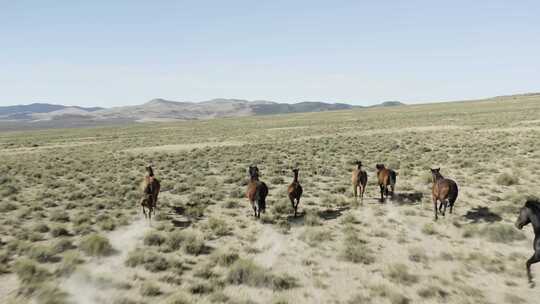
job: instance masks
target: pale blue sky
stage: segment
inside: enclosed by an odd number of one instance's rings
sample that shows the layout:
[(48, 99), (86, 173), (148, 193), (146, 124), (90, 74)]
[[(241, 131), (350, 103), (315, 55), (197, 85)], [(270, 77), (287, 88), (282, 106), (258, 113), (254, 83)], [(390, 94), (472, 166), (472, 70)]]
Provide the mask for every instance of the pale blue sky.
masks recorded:
[(272, 100), (286, 102), (313, 100), (370, 104), (385, 100), (399, 100), (409, 103), (465, 99), (523, 92), (540, 91), (540, 1), (437, 1), (109, 1), (48, 1), (0, 0), (0, 105), (42, 102), (91, 106), (112, 106), (142, 103), (157, 97), (181, 101), (200, 101), (218, 97)]

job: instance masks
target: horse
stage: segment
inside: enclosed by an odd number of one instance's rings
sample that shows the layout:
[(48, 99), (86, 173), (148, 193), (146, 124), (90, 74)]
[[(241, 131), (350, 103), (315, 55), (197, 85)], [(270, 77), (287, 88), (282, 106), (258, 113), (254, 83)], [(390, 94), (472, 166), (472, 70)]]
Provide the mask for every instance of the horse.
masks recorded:
[(351, 180), (353, 188), (353, 193), (356, 201), (358, 194), (360, 194), (361, 202), (363, 202), (363, 199), (366, 188), (368, 177), (366, 171), (362, 170), (362, 162), (357, 160), (354, 164), (358, 165), (357, 166), (352, 172), (352, 176)]
[[(155, 178), (153, 170), (151, 166), (146, 167), (147, 174), (144, 178), (141, 184), (141, 188), (143, 193), (140, 203), (143, 213), (145, 217), (151, 220), (152, 212), (155, 216), (155, 209), (157, 209), (157, 205), (158, 197), (160, 190), (160, 184), (159, 179)], [(149, 210), (147, 215), (146, 208)]]
[(533, 230), (535, 234), (533, 245), (534, 254), (527, 260), (526, 265), (528, 280), (532, 288), (535, 285), (532, 278), (531, 269), (531, 265), (540, 261), (540, 202), (537, 200), (529, 199), (520, 210), (518, 217), (515, 223), (516, 227), (521, 230), (522, 228), (530, 223), (533, 227)]
[(249, 170), (250, 180), (248, 183), (247, 188), (246, 195), (251, 204), (254, 211), (254, 217), (260, 218), (261, 211), (265, 214), (266, 204), (266, 198), (268, 194), (268, 189), (267, 185), (263, 182), (259, 180), (259, 169), (255, 166), (249, 166)]
[(288, 187), (288, 195), (294, 210), (294, 215), (296, 218), (297, 214), (297, 209), (300, 202), (300, 199), (303, 192), (303, 188), (302, 187), (298, 181), (298, 177), (299, 169), (295, 167), (292, 171), (294, 175), (293, 181)]
[[(432, 192), (432, 196), (434, 207), (434, 220), (438, 220), (438, 212), (445, 216), (447, 206), (450, 206), (450, 215), (453, 211), (454, 204), (457, 198), (459, 190), (457, 185), (455, 181), (451, 179), (444, 178), (440, 172), (440, 168), (435, 169), (431, 169), (431, 172), (433, 181)], [(437, 211), (437, 201), (441, 202)]]
[(390, 194), (392, 198), (394, 195), (395, 185), (397, 180), (396, 178), (398, 174), (393, 170), (386, 168), (384, 164), (376, 164), (378, 182), (380, 189), (381, 198), (380, 201), (383, 202), (385, 201), (389, 194), (389, 186), (391, 190)]

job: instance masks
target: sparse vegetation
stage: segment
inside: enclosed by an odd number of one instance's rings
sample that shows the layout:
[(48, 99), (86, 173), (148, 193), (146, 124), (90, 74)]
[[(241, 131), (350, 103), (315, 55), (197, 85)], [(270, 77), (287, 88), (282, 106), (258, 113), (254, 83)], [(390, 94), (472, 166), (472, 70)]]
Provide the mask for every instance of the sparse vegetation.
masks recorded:
[[(0, 278), (9, 294), (6, 303), (47, 302), (56, 303), (71, 302), (72, 289), (82, 279), (88, 291), (105, 285), (116, 296), (109, 300), (115, 303), (253, 303), (253, 295), (265, 295), (256, 302), (283, 303), (439, 303), (536, 303), (525, 282), (524, 264), (532, 252), (530, 246), (533, 235), (529, 225), (518, 231), (512, 223), (529, 195), (535, 195), (540, 146), (537, 117), (540, 103), (536, 96), (534, 100), (505, 101), (404, 107), (398, 111), (376, 109), (235, 119), (130, 125), (116, 127), (0, 133), (0, 219)], [(430, 167), (440, 167), (443, 174), (457, 180), (460, 190), (454, 213), (433, 221)], [(140, 222), (140, 181), (147, 163), (152, 163), (163, 186), (155, 218)], [(262, 180), (270, 186), (266, 214), (256, 221), (245, 195), (247, 164), (258, 164)], [(395, 199), (379, 204), (374, 165), (380, 161), (399, 171)], [(362, 204), (352, 198), (350, 180), (353, 159), (362, 159), (369, 176), (365, 200)], [(301, 168), (304, 192), (296, 218), (286, 194), (292, 164)], [(103, 273), (112, 262), (111, 273)]]
[(104, 256), (110, 254), (112, 251), (112, 247), (107, 238), (101, 235), (97, 234), (92, 234), (84, 237), (81, 241), (79, 248), (88, 255), (93, 256)]

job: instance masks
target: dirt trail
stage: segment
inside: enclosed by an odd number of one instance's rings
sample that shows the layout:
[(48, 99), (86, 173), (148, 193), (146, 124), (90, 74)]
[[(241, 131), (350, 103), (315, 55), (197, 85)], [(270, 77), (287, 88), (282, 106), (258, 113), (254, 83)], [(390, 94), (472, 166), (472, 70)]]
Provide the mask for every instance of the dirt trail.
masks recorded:
[(70, 300), (75, 303), (87, 304), (104, 303), (111, 303), (118, 294), (113, 283), (116, 278), (124, 278), (130, 274), (130, 269), (124, 266), (124, 262), (129, 252), (135, 248), (141, 242), (144, 235), (151, 227), (146, 219), (139, 217), (129, 225), (121, 228), (110, 233), (107, 236), (115, 251), (113, 255), (107, 257), (91, 260), (77, 269), (64, 283), (62, 287), (69, 295)]
[(1, 276), (1, 280), (2, 284), (0, 284), (0, 303), (4, 303), (5, 302), (12, 296), (17, 293), (18, 283), (17, 276), (14, 274), (7, 274), (9, 275), (5, 275)]
[(255, 258), (255, 260), (259, 265), (270, 268), (275, 265), (281, 253), (285, 252), (286, 248), (290, 243), (285, 235), (281, 234), (274, 229), (273, 229), (271, 225), (262, 225), (262, 229), (259, 233), (259, 235), (264, 237), (259, 238), (255, 244), (255, 247), (262, 251)]

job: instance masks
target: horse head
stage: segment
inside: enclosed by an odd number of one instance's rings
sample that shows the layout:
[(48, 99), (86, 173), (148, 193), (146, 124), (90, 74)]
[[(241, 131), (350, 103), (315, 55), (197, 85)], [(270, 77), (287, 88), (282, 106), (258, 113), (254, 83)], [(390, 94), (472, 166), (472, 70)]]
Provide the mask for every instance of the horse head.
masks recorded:
[(443, 178), (443, 177), (440, 172), (440, 168), (435, 168), (437, 169), (429, 169), (431, 170), (432, 178), (433, 178), (433, 182), (437, 181), (438, 179)]
[(151, 165), (147, 165), (145, 168), (148, 174), (148, 176), (154, 176), (153, 170)]
[(254, 166), (250, 165), (249, 168), (249, 174), (251, 178), (258, 178), (259, 174), (259, 170), (257, 166), (253, 165)]
[(515, 223), (516, 228), (520, 229), (520, 230), (526, 225), (530, 223), (531, 221), (529, 217), (529, 213), (532, 211), (526, 206), (525, 206), (520, 209), (520, 212), (517, 219)]
[(376, 164), (376, 169), (379, 171), (385, 169), (385, 165), (383, 164)]

